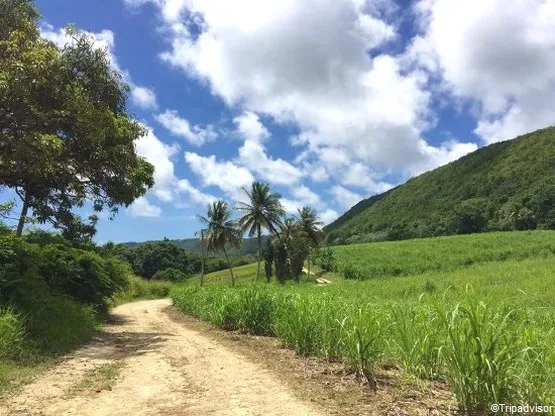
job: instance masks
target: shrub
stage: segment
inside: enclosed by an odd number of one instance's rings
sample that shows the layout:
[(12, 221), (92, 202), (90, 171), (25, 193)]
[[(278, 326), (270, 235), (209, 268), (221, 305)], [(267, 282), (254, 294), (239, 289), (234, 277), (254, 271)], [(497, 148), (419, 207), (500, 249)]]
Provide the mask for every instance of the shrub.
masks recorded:
[(157, 271), (152, 278), (152, 280), (176, 282), (182, 282), (191, 276), (189, 276), (179, 270), (172, 268), (165, 268), (167, 269)]
[(10, 308), (0, 308), (0, 359), (5, 358), (14, 358), (19, 355), (23, 347), (23, 340), (24, 330), (22, 318), (17, 312)]
[(48, 284), (58, 293), (68, 295), (75, 299), (102, 310), (106, 309), (106, 301), (127, 283), (126, 277), (129, 272), (128, 268), (121, 262), (113, 257), (105, 259), (95, 253), (79, 249), (72, 248), (59, 244), (47, 245), (41, 248), (41, 262), (39, 268), (39, 273)]
[(330, 246), (325, 246), (319, 250), (318, 256), (320, 265), (324, 271), (328, 272), (332, 271), (335, 267), (336, 261), (336, 255), (334, 250)]
[(338, 265), (338, 270), (340, 276), (347, 280), (363, 280), (364, 276), (362, 270), (361, 270), (350, 262), (344, 262)]

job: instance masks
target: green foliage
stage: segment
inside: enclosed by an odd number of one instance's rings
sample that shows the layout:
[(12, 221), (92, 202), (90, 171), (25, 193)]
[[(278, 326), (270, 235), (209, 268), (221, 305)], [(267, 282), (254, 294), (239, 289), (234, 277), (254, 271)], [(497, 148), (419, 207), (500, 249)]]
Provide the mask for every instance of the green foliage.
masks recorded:
[(270, 282), (273, 275), (273, 268), (272, 268), (275, 257), (275, 250), (270, 240), (268, 240), (264, 251), (263, 252), (264, 264), (265, 276), (268, 283)]
[(332, 244), (345, 244), (427, 237), (464, 233), (502, 230), (555, 229), (555, 180), (553, 159), (555, 155), (555, 126), (530, 133), (509, 141), (494, 144), (480, 149), (456, 161), (419, 176), (383, 194), (374, 196), (360, 202), (335, 221), (324, 228), (327, 241)]
[(123, 245), (105, 247), (104, 250), (109, 250), (111, 255), (115, 255), (122, 259), (126, 260), (131, 266), (134, 274), (150, 279), (157, 273), (171, 268), (179, 271), (183, 274), (189, 276), (200, 271), (201, 263), (200, 255), (194, 254), (190, 254), (167, 239), (162, 240), (164, 241), (153, 242), (142, 244), (134, 247), (130, 247)]
[(555, 252), (555, 233), (551, 231), (526, 231), (522, 232), (502, 232), (463, 236), (453, 236), (392, 242), (373, 243), (334, 247), (337, 259), (336, 271), (346, 279), (370, 279), (382, 276), (393, 276), (417, 274), (435, 270), (442, 271), (454, 270), (474, 264), (542, 256), (552, 256)]
[(454, 310), (447, 313), (445, 326), (448, 334), (446, 346), (440, 350), (446, 365), (447, 379), (462, 409), (471, 415), (488, 413), (491, 403), (503, 403), (518, 398), (518, 373), (517, 365), (525, 349), (519, 348), (519, 335), (507, 327), (512, 312), (506, 313), (488, 308), (486, 304), (471, 297), (462, 305), (457, 305)]
[(156, 280), (147, 281), (141, 278), (134, 276), (128, 276), (128, 283), (126, 287), (115, 293), (110, 300), (111, 306), (115, 306), (135, 300), (140, 299), (159, 299), (168, 297), (172, 283), (168, 281), (154, 281)]
[[(372, 387), (380, 388), (374, 376), (383, 364), (399, 366), (410, 376), (446, 382), (454, 394), (464, 415), (486, 414), (490, 404), (498, 402), (555, 404), (555, 285), (552, 277), (555, 252), (552, 248), (553, 232), (535, 231), (445, 237), (435, 240), (417, 240), (382, 243), (382, 249), (367, 257), (358, 249), (381, 246), (377, 244), (336, 248), (339, 257), (361, 260), (356, 267), (370, 267), (382, 271), (370, 280), (336, 280), (327, 286), (303, 285), (256, 284), (247, 278), (255, 275), (256, 263), (237, 270), (244, 275), (237, 288), (231, 289), (222, 284), (224, 278), (216, 278), (220, 272), (206, 276), (207, 285), (203, 287), (190, 283), (175, 286), (170, 292), (175, 304), (184, 311), (223, 328), (259, 333), (261, 324), (267, 334), (277, 336), (300, 354), (321, 356), (333, 360), (341, 360)], [(399, 262), (399, 268), (392, 267), (392, 257)]]
[(0, 359), (12, 358), (16, 358), (20, 353), (23, 348), (23, 344), (24, 330), (22, 317), (14, 310), (10, 308), (5, 309), (0, 309)]
[(231, 278), (231, 286), (235, 284), (232, 267), (227, 253), (226, 246), (231, 246), (236, 248), (240, 248), (242, 237), (242, 230), (237, 221), (231, 220), (231, 212), (226, 201), (218, 200), (208, 206), (207, 217), (198, 216), (199, 220), (207, 227), (205, 236), (204, 237), (207, 250), (213, 252), (223, 252), (229, 267)]
[(325, 246), (318, 250), (317, 255), (317, 262), (324, 271), (329, 272), (335, 269), (336, 265), (336, 254), (333, 248)]
[(280, 201), (281, 195), (271, 192), (269, 185), (254, 181), (250, 190), (243, 188), (249, 199), (249, 202), (239, 202), (236, 209), (244, 215), (237, 221), (243, 232), (248, 232), (248, 236), (252, 238), (256, 236), (258, 245), (257, 254), (257, 262), (258, 264), (256, 277), (258, 280), (260, 268), (262, 245), (262, 231), (267, 230), (272, 233), (276, 233), (279, 226), (285, 213), (284, 209)]
[(121, 81), (122, 76), (111, 68), (106, 50), (95, 48), (93, 38), (70, 27), (66, 32), (73, 40), (60, 49), (54, 43), (39, 37), (37, 23), (38, 15), (31, 2), (20, 0), (0, 0), (0, 11), (8, 14), (1, 17), (0, 46), (0, 185), (14, 190), (22, 200), (22, 210), (17, 232), (20, 236), (29, 208), (40, 223), (48, 222), (55, 227), (63, 229), (67, 238), (90, 238), (94, 233), (97, 216), (90, 216), (88, 224), (72, 213), (73, 208), (80, 207), (87, 201), (91, 201), (96, 212), (108, 208), (114, 215), (120, 205), (127, 206), (153, 185), (153, 166), (136, 153), (134, 141), (145, 133), (144, 128), (127, 113), (126, 104), (129, 87)]
[(186, 280), (189, 276), (179, 270), (172, 268), (166, 268), (157, 272), (152, 278), (153, 280), (175, 282), (182, 282)]

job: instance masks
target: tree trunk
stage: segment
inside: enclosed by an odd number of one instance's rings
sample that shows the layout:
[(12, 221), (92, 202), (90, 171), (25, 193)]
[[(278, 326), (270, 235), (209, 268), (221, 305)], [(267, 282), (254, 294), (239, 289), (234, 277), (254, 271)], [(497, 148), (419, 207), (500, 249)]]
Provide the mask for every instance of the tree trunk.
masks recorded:
[(204, 237), (204, 232), (205, 231), (201, 230), (201, 264), (200, 281), (200, 285), (202, 288), (203, 284), (204, 271), (205, 263), (205, 256)]
[(231, 284), (232, 288), (235, 284), (235, 281), (233, 273), (231, 264), (229, 260), (227, 252), (224, 246), (224, 249), (223, 249), (226, 260), (227, 261), (230, 272), (231, 278)]
[(261, 233), (260, 226), (259, 226), (257, 231), (258, 247), (258, 261), (257, 270), (256, 281), (260, 280), (259, 279), (260, 270), (261, 256)]
[(23, 199), (23, 204), (21, 212), (18, 223), (16, 234), (19, 238), (20, 236), (21, 238), (24, 227), (27, 214), (28, 213), (29, 203), (30, 198), (28, 192), (22, 191), (26, 193)]
[(310, 281), (311, 276), (311, 272), (310, 257), (310, 246), (308, 251), (307, 258), (307, 262), (308, 278)]

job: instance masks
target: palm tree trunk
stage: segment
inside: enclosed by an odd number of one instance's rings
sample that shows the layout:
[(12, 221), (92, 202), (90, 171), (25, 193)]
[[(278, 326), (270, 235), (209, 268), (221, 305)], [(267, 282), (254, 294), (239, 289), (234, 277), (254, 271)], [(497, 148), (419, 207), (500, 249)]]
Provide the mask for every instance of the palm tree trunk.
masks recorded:
[(308, 278), (310, 281), (311, 276), (311, 272), (310, 257), (310, 246), (308, 251), (307, 258), (307, 262)]
[(205, 265), (205, 256), (204, 237), (204, 232), (205, 231), (201, 230), (201, 263), (200, 282), (200, 286), (203, 286), (204, 269)]
[(257, 270), (256, 281), (260, 280), (259, 279), (260, 272), (261, 254), (261, 232), (260, 225), (257, 230), (258, 248), (258, 261)]
[(26, 218), (28, 211), (30, 199), (29, 193), (24, 191), (25, 195), (23, 199), (23, 203), (22, 208), (17, 227), (16, 234), (19, 238), (20, 236), (21, 238), (24, 227)]
[(226, 260), (227, 261), (230, 272), (231, 278), (231, 285), (232, 287), (235, 285), (235, 281), (233, 273), (231, 264), (229, 260), (227, 252), (225, 248), (225, 246), (223, 249)]

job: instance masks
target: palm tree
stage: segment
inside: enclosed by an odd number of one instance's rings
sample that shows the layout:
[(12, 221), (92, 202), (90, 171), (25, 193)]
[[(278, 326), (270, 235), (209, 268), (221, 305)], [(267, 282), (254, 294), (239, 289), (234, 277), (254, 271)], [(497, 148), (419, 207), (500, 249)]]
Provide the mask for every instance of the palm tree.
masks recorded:
[(311, 278), (310, 271), (310, 249), (318, 246), (322, 238), (322, 232), (320, 228), (323, 224), (319, 219), (317, 214), (315, 210), (306, 206), (298, 210), (299, 214), (299, 223), (307, 238), (309, 246), (307, 257), (308, 269), (308, 277)]
[[(301, 224), (300, 220), (293, 218), (286, 218), (281, 225), (278, 235), (274, 239), (277, 246), (283, 248), (289, 260), (289, 264), (292, 277), (299, 283), (302, 272), (303, 266), (308, 254), (309, 244), (308, 237)], [(287, 262), (284, 266), (287, 267)]]
[(201, 238), (200, 239), (201, 246), (200, 244), (201, 254), (201, 262), (200, 281), (200, 286), (203, 286), (203, 282), (206, 257), (206, 248), (205, 239), (204, 237), (207, 230), (203, 228), (199, 231), (195, 233), (195, 237), (196, 236), (200, 234)]
[(231, 278), (231, 285), (234, 286), (235, 281), (231, 264), (227, 253), (226, 246), (228, 244), (235, 248), (239, 248), (241, 244), (241, 230), (236, 221), (231, 220), (231, 212), (226, 201), (218, 200), (208, 206), (207, 217), (198, 216), (199, 220), (206, 225), (206, 232), (204, 236), (205, 244), (205, 248), (214, 252), (223, 252), (229, 267)]
[(239, 220), (239, 224), (244, 232), (248, 231), (248, 236), (252, 238), (256, 236), (258, 240), (258, 253), (257, 258), (258, 262), (256, 280), (258, 280), (260, 273), (262, 234), (263, 229), (267, 230), (272, 233), (277, 233), (277, 229), (281, 223), (281, 219), (285, 213), (280, 201), (281, 195), (271, 192), (269, 185), (254, 181), (250, 190), (243, 188), (249, 198), (249, 202), (238, 202), (236, 209), (244, 214)]

